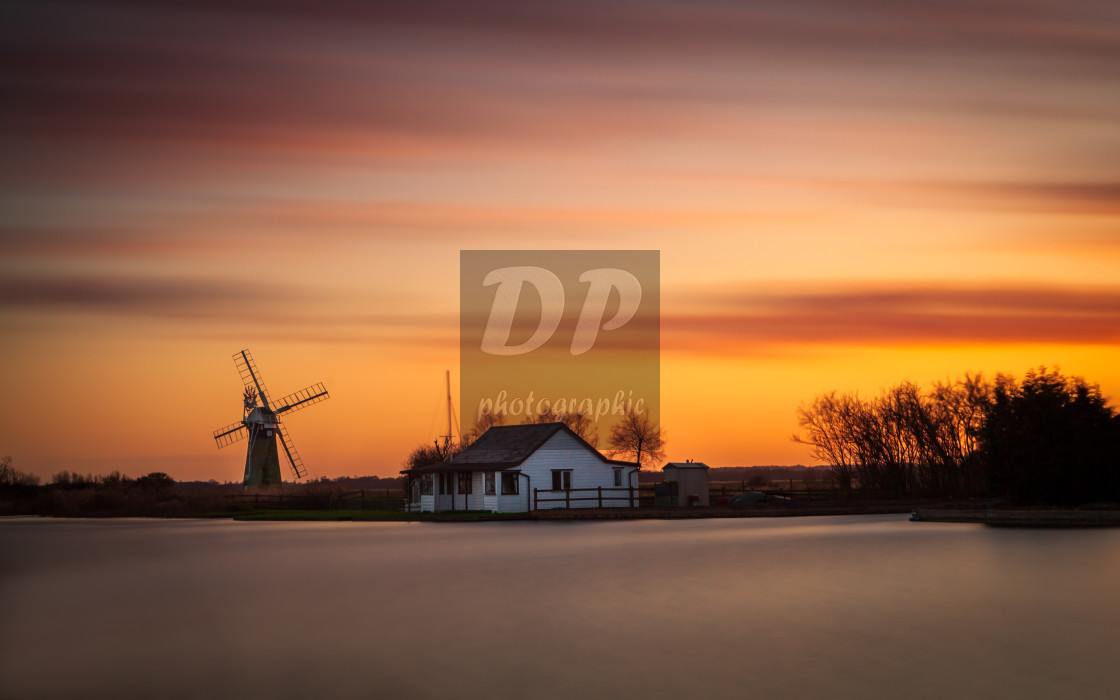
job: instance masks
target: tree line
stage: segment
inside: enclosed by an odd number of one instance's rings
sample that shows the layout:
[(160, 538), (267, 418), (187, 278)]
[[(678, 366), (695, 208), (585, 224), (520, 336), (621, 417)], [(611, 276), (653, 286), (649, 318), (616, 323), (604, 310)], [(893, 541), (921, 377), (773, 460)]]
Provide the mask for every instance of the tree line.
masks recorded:
[(1003, 373), (988, 381), (982, 374), (968, 374), (954, 381), (936, 382), (926, 390), (907, 380), (870, 398), (832, 392), (817, 396), (811, 404), (798, 408), (797, 419), (802, 432), (792, 439), (808, 446), (812, 456), (830, 466), (835, 486), (848, 493), (856, 484), (863, 490), (899, 497), (928, 497), (952, 499), (995, 497), (1021, 503), (1071, 504), (1120, 498), (1120, 417), (1107, 403), (1097, 385), (1041, 367), (1028, 372), (1021, 381)]

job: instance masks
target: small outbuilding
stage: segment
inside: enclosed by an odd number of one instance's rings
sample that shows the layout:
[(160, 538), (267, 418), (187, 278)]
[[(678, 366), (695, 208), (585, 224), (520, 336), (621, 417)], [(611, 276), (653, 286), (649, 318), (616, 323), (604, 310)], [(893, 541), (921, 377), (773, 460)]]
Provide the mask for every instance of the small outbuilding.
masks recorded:
[(676, 482), (676, 505), (683, 507), (709, 506), (709, 468), (706, 464), (699, 462), (687, 461), (685, 462), (669, 462), (662, 468), (664, 482)]

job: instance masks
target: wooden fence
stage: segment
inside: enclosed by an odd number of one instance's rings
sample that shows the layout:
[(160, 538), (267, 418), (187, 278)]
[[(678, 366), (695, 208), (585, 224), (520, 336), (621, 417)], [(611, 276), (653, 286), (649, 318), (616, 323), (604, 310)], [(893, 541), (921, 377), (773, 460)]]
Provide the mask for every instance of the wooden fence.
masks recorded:
[[(538, 510), (541, 503), (564, 503), (564, 508), (572, 508), (574, 503), (576, 508), (604, 508), (604, 502), (623, 501), (630, 507), (645, 505), (644, 501), (653, 502), (653, 486), (640, 486), (638, 487), (608, 487), (578, 488), (562, 490), (533, 489), (533, 510)], [(560, 496), (548, 497), (556, 494)], [(545, 497), (540, 496), (545, 493)]]
[[(579, 488), (566, 490), (533, 489), (533, 510), (539, 510), (539, 504), (552, 503), (564, 503), (563, 508), (598, 508), (609, 507), (610, 502), (625, 501), (627, 506), (650, 507), (655, 506), (655, 484), (647, 484), (636, 487), (614, 487)], [(757, 490), (771, 497), (796, 498), (800, 501), (834, 498), (836, 494), (826, 489), (786, 489), (766, 488), (754, 489), (749, 487), (744, 483), (716, 483), (709, 486), (709, 504), (713, 506), (740, 493)]]

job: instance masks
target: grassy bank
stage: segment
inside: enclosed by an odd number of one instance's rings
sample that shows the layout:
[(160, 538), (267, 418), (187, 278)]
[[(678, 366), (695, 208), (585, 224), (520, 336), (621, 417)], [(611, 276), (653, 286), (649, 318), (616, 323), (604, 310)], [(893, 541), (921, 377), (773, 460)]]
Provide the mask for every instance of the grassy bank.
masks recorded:
[(972, 508), (918, 508), (914, 512), (918, 520), (928, 522), (973, 523), (1001, 527), (1076, 528), (1120, 527), (1120, 510), (1114, 507), (1102, 509), (999, 508), (976, 509)]
[(923, 520), (935, 522), (960, 522), (1023, 527), (1108, 527), (1120, 525), (1120, 506), (1065, 509), (996, 507), (994, 503), (956, 503), (904, 500), (876, 497), (837, 498), (828, 492), (794, 493), (792, 501), (787, 497), (743, 507), (720, 505), (704, 508), (653, 507), (651, 499), (644, 499), (640, 508), (560, 509), (523, 513), (497, 514), (474, 511), (427, 514), (405, 512), (403, 494), (385, 489), (348, 490), (344, 484), (318, 482), (261, 489), (248, 489), (238, 484), (174, 483), (145, 487), (141, 481), (104, 481), (96, 483), (58, 484), (4, 489), (0, 494), (0, 515), (31, 515), (65, 517), (227, 518), (245, 521), (275, 521), (458, 522), (520, 520), (591, 520), (777, 517), (894, 514), (909, 513), (917, 508)]
[(226, 516), (241, 521), (380, 521), (403, 522), (456, 522), (524, 520), (547, 521), (727, 518), (787, 517), (802, 516), (897, 514), (912, 513), (913, 505), (906, 503), (844, 503), (817, 503), (774, 506), (762, 505), (741, 508), (723, 507), (691, 508), (657, 508), (653, 507), (631, 508), (552, 509), (523, 513), (455, 512), (431, 513), (412, 513), (384, 510), (298, 510), (292, 509), (254, 510)]
[(273, 510), (257, 510), (225, 516), (240, 521), (313, 521), (328, 522), (351, 521), (412, 522), (458, 522), (469, 521), (520, 520), (528, 519), (528, 514), (520, 513), (497, 514), (486, 512), (424, 513), (424, 514), (385, 510), (300, 510), (277, 509)]

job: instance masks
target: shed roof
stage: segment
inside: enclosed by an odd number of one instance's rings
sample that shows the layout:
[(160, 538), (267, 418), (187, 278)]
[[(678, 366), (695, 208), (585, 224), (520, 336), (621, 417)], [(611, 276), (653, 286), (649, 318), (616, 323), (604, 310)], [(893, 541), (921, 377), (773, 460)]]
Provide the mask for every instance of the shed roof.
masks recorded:
[(558, 432), (567, 432), (603, 462), (625, 466), (637, 466), (636, 462), (608, 459), (563, 423), (528, 424), (492, 427), (459, 454), (454, 456), (451, 461), (417, 467), (401, 471), (413, 474), (446, 471), (497, 471), (517, 467)]
[(661, 469), (663, 470), (671, 468), (684, 469), (709, 469), (709, 466), (700, 462), (669, 462)]

